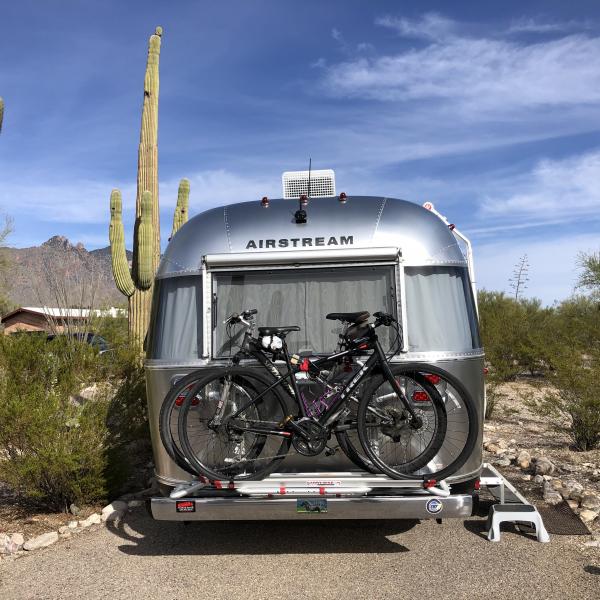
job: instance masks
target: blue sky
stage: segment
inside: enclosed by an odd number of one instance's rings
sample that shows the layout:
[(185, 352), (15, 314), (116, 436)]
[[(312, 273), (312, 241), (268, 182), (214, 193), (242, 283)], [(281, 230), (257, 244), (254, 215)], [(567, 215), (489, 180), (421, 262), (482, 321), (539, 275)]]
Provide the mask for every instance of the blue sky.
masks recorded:
[(514, 263), (526, 252), (531, 266), (528, 294), (549, 303), (573, 291), (576, 252), (600, 249), (600, 5), (596, 2), (392, 2), (289, 0), (198, 2), (22, 0), (3, 4), (0, 43), (0, 93), (7, 107), (0, 142), (0, 211), (13, 217), (15, 229), (8, 243), (17, 247), (35, 245), (58, 233), (92, 248), (107, 246), (108, 204), (111, 188), (122, 188), (128, 240), (131, 236), (143, 77), (148, 39), (157, 24), (163, 27), (159, 132), (160, 194), (163, 241), (168, 237), (179, 178), (190, 178), (192, 214), (219, 204), (281, 195), (281, 171), (304, 169), (311, 155), (314, 168), (334, 168), (339, 192), (399, 197), (419, 203), (429, 200), (474, 241), (478, 284), (489, 289), (507, 289)]

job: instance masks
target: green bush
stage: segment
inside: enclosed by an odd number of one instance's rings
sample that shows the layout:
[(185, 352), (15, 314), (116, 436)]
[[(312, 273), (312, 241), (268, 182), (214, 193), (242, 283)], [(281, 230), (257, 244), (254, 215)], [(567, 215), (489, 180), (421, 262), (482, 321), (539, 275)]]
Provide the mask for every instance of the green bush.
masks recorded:
[[(138, 437), (147, 435), (142, 370), (132, 352), (124, 345), (100, 357), (91, 346), (60, 336), (48, 343), (43, 335), (0, 336), (0, 478), (23, 497), (55, 510), (66, 510), (71, 502), (87, 504), (103, 500), (122, 483), (127, 474), (127, 444)], [(84, 388), (98, 383), (94, 399), (82, 400), (78, 393)]]
[(479, 295), (478, 300), (482, 341), (490, 368), (489, 380), (500, 383), (513, 380), (521, 373), (542, 374), (547, 370), (549, 358), (547, 342), (547, 330), (553, 318), (553, 309), (542, 307), (538, 299), (516, 299), (508, 297), (502, 292), (493, 292), (482, 290)]
[(564, 301), (555, 307), (552, 322), (546, 332), (547, 349), (549, 368), (547, 374), (547, 379), (554, 389), (545, 395), (538, 407), (539, 413), (555, 415), (554, 417), (567, 423), (566, 427), (576, 449), (589, 450), (600, 445), (600, 395), (598, 391), (598, 381), (600, 381), (600, 305), (591, 297), (577, 296)]

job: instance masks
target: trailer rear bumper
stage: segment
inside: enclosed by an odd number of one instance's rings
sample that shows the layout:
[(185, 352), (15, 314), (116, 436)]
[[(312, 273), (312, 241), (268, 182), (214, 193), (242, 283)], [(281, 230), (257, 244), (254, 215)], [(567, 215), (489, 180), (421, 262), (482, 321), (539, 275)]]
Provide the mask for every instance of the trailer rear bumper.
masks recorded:
[(332, 498), (321, 499), (318, 503), (314, 497), (306, 498), (289, 497), (275, 498), (201, 498), (195, 497), (178, 499), (152, 497), (150, 506), (153, 519), (177, 521), (283, 520), (298, 519), (304, 520), (335, 519), (398, 519), (463, 518), (471, 516), (473, 507), (472, 495), (453, 495), (443, 498), (427, 494), (406, 496), (372, 496)]

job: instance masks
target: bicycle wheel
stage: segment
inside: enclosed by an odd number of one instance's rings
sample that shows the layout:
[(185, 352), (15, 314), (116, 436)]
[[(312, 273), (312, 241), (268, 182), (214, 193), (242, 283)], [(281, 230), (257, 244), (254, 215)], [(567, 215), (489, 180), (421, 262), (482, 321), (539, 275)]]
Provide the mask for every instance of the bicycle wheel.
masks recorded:
[(420, 372), (413, 367), (409, 369), (399, 366), (392, 371), (405, 396), (422, 422), (421, 426), (417, 428), (412, 427), (410, 415), (399, 397), (383, 374), (375, 374), (366, 386), (358, 408), (358, 433), (361, 444), (367, 456), (380, 471), (396, 479), (414, 478), (413, 473), (426, 466), (436, 455), (442, 446), (446, 432), (447, 420), (443, 399), (436, 387)]
[(341, 419), (338, 425), (349, 426), (349, 430), (335, 431), (335, 436), (340, 447), (343, 452), (356, 466), (365, 471), (372, 473), (380, 473), (380, 471), (366, 455), (360, 443), (358, 433), (357, 416), (358, 406), (359, 402), (349, 397), (347, 406), (348, 412), (345, 418)]
[(208, 375), (205, 370), (192, 372), (179, 380), (170, 389), (162, 403), (159, 418), (159, 432), (163, 446), (171, 459), (182, 469), (192, 474), (196, 474), (196, 472), (184, 455), (179, 446), (178, 435), (178, 419), (182, 404), (196, 385)]
[[(238, 367), (232, 367), (214, 374), (201, 381), (194, 397), (190, 393), (182, 405), (178, 423), (178, 434), (183, 454), (197, 472), (211, 479), (220, 480), (259, 479), (270, 473), (287, 454), (290, 446), (290, 436), (271, 435), (244, 430), (249, 427), (270, 427), (275, 430), (288, 414), (285, 403), (277, 390), (271, 390), (253, 404), (252, 400), (271, 385), (269, 380), (263, 376)], [(229, 418), (247, 404), (247, 408), (233, 419)], [(192, 402), (193, 397), (200, 400), (196, 403)]]
[[(413, 468), (411, 476), (440, 481), (455, 473), (465, 464), (472, 452), (478, 437), (480, 419), (474, 400), (465, 387), (453, 376), (437, 366), (416, 363), (392, 366), (392, 371), (396, 377), (411, 376), (423, 389), (409, 389), (409, 399), (423, 411), (429, 401), (421, 401), (426, 397), (418, 391), (425, 392), (435, 403), (441, 397), (445, 412), (445, 433), (437, 452), (426, 464)], [(393, 477), (406, 478), (405, 469), (400, 465), (394, 465), (392, 460), (383, 460), (378, 455), (373, 462), (385, 473)], [(369, 401), (363, 397), (363, 404), (368, 405)]]

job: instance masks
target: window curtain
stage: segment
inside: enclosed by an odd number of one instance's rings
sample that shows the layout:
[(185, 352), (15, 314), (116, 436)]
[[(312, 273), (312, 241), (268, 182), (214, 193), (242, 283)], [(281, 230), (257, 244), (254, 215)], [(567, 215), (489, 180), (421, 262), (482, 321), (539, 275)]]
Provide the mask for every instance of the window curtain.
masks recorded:
[(155, 300), (156, 304), (151, 325), (150, 341), (151, 345), (150, 358), (187, 360), (197, 358), (202, 355), (202, 282), (199, 276), (188, 276), (156, 280)]
[[(393, 271), (391, 267), (361, 267), (357, 268), (313, 269), (299, 269), (292, 272), (280, 270), (215, 275), (217, 298), (216, 341), (215, 356), (229, 355), (230, 345), (222, 322), (232, 313), (254, 308), (258, 309), (256, 320), (258, 326), (275, 326), (298, 325), (302, 331), (289, 334), (287, 340), (290, 351), (334, 352), (342, 329), (339, 322), (324, 319), (328, 312), (381, 311), (395, 313), (394, 303)], [(393, 331), (391, 336), (388, 328), (382, 326), (378, 331), (384, 350), (389, 347), (390, 339), (396, 338)], [(239, 345), (239, 334), (233, 341), (233, 347)]]
[(405, 272), (406, 300), (409, 351), (465, 351), (480, 347), (477, 322), (467, 269), (462, 267), (406, 267)]

